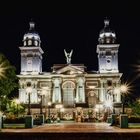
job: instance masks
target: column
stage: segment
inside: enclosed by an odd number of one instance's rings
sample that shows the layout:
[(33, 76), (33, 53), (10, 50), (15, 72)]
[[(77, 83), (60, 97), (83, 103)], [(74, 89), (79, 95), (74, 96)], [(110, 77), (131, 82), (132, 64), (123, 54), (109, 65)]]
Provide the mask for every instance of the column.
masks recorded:
[(55, 103), (61, 103), (61, 91), (60, 84), (62, 82), (58, 79), (56, 79), (52, 82), (54, 82), (53, 93), (52, 102)]
[(99, 99), (102, 103), (104, 100), (104, 92), (103, 85), (103, 81), (100, 81), (101, 86), (100, 89), (100, 94)]
[[(121, 100), (121, 93), (120, 90), (117, 94), (117, 102), (119, 102), (120, 104)], [(119, 87), (119, 83), (116, 83), (116, 87), (120, 88)]]
[(78, 83), (77, 82), (76, 91), (76, 103), (79, 102), (79, 98), (78, 89), (79, 85), (78, 87)]
[(85, 89), (84, 84), (85, 80), (83, 78), (79, 78), (77, 81), (76, 95), (76, 102), (85, 102)]

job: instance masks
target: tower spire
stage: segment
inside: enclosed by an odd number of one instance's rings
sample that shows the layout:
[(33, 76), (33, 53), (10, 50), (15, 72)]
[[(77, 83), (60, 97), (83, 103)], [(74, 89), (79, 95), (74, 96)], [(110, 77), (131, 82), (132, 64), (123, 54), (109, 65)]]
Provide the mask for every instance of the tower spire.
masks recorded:
[(109, 19), (106, 17), (104, 21), (104, 25), (105, 27), (109, 26)]
[(31, 21), (29, 23), (30, 27), (29, 30), (34, 30), (35, 26), (35, 22), (33, 22), (32, 18)]
[(40, 38), (39, 34), (35, 31), (35, 22), (31, 19), (29, 23), (29, 30), (24, 34), (23, 41), (24, 46), (29, 46), (27, 47), (32, 46), (40, 46), (41, 41)]
[(97, 47), (98, 58), (99, 68), (99, 72), (102, 73), (116, 73), (120, 72), (118, 70), (118, 51), (119, 45), (117, 44), (115, 44), (116, 39), (116, 35), (114, 31), (110, 29), (109, 25), (109, 21), (106, 17), (104, 20), (104, 27), (100, 32), (99, 37), (98, 41), (99, 39), (99, 45)]
[(109, 19), (106, 17), (104, 20), (104, 28), (101, 30), (99, 35), (99, 39), (98, 39), (100, 44), (114, 44), (116, 40), (116, 35), (114, 31), (110, 29), (109, 24)]

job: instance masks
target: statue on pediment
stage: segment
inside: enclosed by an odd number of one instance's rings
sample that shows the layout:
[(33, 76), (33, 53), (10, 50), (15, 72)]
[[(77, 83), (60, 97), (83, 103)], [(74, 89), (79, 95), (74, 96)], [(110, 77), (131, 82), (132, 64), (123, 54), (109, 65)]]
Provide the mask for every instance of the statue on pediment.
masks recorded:
[(65, 48), (64, 50), (65, 55), (67, 63), (67, 64), (71, 64), (71, 58), (73, 51), (72, 49), (70, 53), (66, 52)]

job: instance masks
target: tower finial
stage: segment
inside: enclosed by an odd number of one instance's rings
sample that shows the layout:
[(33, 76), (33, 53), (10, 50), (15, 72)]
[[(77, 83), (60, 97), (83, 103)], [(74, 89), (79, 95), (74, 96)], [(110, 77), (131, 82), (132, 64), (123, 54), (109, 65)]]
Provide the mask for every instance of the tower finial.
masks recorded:
[(105, 27), (109, 26), (109, 19), (106, 17), (104, 21), (104, 23)]
[(33, 30), (35, 28), (35, 24), (31, 18), (31, 21), (29, 22), (30, 28), (29, 30)]

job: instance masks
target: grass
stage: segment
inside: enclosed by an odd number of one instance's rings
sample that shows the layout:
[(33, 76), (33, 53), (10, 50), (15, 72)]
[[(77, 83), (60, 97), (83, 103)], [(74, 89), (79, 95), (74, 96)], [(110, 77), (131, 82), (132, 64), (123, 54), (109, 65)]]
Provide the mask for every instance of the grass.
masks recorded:
[(25, 128), (25, 124), (4, 124), (4, 126), (2, 127), (9, 129), (14, 129), (21, 128)]
[(140, 128), (140, 123), (129, 123), (128, 126), (130, 128)]

